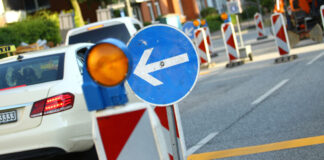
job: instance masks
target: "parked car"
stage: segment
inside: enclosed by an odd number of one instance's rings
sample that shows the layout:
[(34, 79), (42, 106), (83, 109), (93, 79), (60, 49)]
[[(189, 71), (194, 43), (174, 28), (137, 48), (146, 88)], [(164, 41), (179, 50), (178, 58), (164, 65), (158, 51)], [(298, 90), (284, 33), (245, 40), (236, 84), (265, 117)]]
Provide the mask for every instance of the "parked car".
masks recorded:
[(88, 24), (84, 26), (77, 28), (69, 30), (66, 37), (65, 43), (66, 45), (78, 43), (83, 42), (89, 42), (94, 43), (106, 38), (113, 38), (118, 39), (124, 42), (125, 43), (127, 43), (130, 38), (139, 30), (144, 26), (136, 19), (128, 17), (122, 17), (120, 18), (116, 18), (104, 21)]
[(5, 159), (26, 158), (30, 156), (38, 156), (58, 153), (84, 151), (89, 149), (94, 146), (91, 131), (91, 121), (90, 114), (87, 109), (81, 86), (83, 82), (81, 73), (82, 71), (83, 57), (87, 49), (94, 44), (88, 43), (84, 43), (52, 49), (28, 53), (17, 56), (8, 57), (0, 60), (0, 97), (1, 101), (0, 106), (0, 159)]
[[(86, 25), (86, 26), (74, 29), (68, 32), (67, 41), (68, 46), (33, 52), (5, 58), (0, 60), (0, 155), (0, 159), (24, 159), (28, 158), (74, 152), (85, 151), (91, 149), (94, 145), (92, 138), (92, 126), (90, 114), (87, 109), (82, 90), (82, 72), (84, 61), (84, 56), (87, 50), (94, 43), (79, 43), (82, 42), (96, 42), (105, 38), (116, 38), (126, 43), (142, 26), (139, 21), (131, 18), (118, 18), (116, 19)], [(137, 102), (139, 101), (126, 84), (126, 90), (130, 102)]]

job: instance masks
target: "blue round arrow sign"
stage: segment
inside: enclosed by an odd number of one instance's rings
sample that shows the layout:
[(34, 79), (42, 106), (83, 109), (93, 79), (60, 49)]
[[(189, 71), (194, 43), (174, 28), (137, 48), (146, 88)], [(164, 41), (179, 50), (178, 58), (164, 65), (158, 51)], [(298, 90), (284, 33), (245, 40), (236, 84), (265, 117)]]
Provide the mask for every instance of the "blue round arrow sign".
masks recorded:
[(194, 46), (188, 36), (178, 29), (167, 25), (153, 25), (140, 30), (128, 43), (128, 47), (131, 52), (133, 64), (131, 73), (127, 81), (130, 87), (139, 98), (148, 103), (159, 106), (175, 104), (189, 94), (189, 93), (193, 88), (197, 80), (199, 69), (199, 63), (197, 54)]
[(190, 22), (186, 22), (183, 26), (182, 29), (184, 33), (192, 39), (194, 39), (194, 31), (196, 28), (194, 25), (192, 21), (188, 21)]

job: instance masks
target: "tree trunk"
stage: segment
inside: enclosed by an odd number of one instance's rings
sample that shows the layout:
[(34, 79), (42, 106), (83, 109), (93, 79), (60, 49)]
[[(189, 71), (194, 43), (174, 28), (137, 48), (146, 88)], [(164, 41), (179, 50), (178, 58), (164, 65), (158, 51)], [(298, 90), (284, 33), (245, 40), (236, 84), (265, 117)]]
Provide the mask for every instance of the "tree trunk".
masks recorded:
[(70, 0), (71, 3), (73, 7), (75, 15), (75, 23), (76, 27), (80, 27), (84, 25), (84, 21), (83, 19), (81, 10), (79, 4), (77, 0)]

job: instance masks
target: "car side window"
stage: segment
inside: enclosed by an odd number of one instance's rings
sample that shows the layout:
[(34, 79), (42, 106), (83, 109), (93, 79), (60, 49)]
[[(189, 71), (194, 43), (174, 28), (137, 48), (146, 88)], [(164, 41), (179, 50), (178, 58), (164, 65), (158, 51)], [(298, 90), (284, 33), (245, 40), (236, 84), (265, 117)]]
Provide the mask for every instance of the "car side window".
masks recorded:
[(141, 26), (138, 24), (135, 23), (133, 24), (137, 31), (141, 29)]
[(88, 49), (87, 47), (83, 48), (82, 48), (78, 50), (76, 54), (77, 62), (79, 69), (80, 73), (83, 74), (83, 66), (85, 62), (85, 54)]

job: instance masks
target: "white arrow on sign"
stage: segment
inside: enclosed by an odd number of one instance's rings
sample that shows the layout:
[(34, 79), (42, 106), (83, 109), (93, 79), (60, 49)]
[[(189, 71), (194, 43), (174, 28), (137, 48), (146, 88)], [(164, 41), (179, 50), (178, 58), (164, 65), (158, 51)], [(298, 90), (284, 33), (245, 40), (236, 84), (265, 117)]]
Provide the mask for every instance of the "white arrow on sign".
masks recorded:
[(176, 56), (169, 58), (156, 62), (148, 64), (147, 63), (148, 60), (154, 48), (149, 48), (144, 51), (142, 56), (139, 62), (134, 71), (134, 74), (138, 76), (147, 82), (154, 86), (162, 85), (164, 83), (159, 80), (155, 78), (148, 73), (150, 73), (163, 69), (167, 68), (180, 64), (190, 61), (189, 60), (187, 53), (186, 53)]
[(192, 35), (192, 31), (195, 29), (192, 27), (190, 28), (185, 28), (185, 34), (189, 36), (190, 38)]

